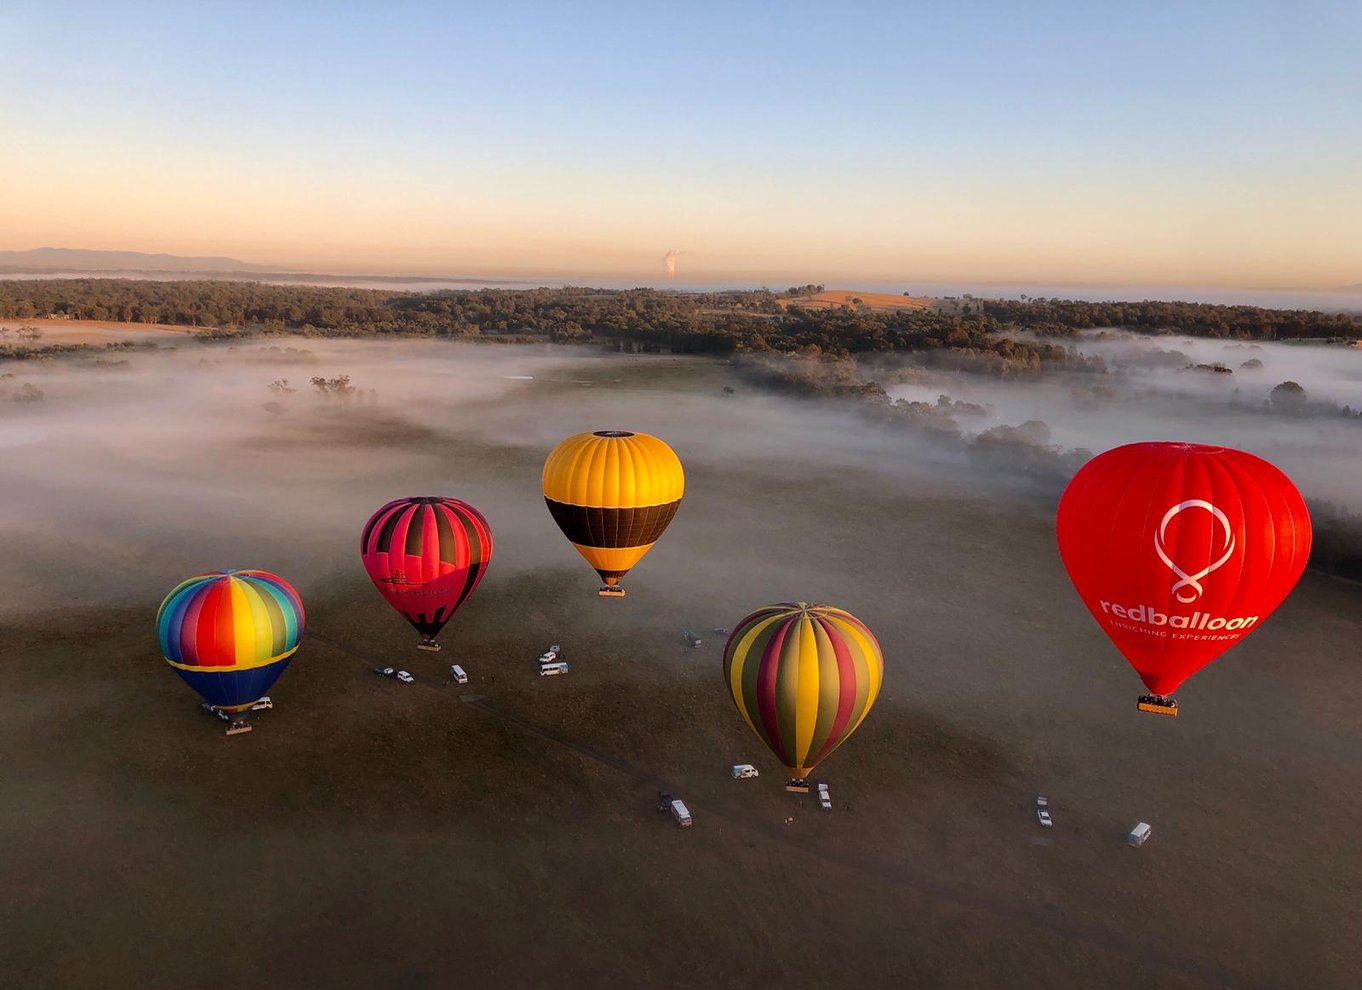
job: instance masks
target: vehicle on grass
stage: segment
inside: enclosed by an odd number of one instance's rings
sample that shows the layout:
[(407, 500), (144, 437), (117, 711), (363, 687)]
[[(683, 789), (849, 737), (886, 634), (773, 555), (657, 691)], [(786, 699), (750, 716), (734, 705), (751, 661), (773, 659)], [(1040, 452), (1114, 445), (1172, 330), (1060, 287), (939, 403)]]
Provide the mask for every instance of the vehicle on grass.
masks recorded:
[(817, 794), (820, 806), (822, 810), (832, 810), (832, 804), (829, 791), (828, 784), (820, 782), (817, 786)]
[(731, 766), (730, 771), (733, 778), (740, 779), (755, 778), (759, 776), (758, 770), (752, 764), (740, 764)]
[(561, 674), (565, 674), (569, 672), (568, 663), (561, 661), (549, 663), (541, 664), (539, 671), (540, 676), (551, 676)]
[(414, 677), (408, 672), (404, 670), (400, 670), (396, 672), (396, 678), (403, 683), (413, 683)]
[(729, 629), (722, 627), (716, 627), (711, 630), (713, 635), (727, 637), (730, 633)]
[(1131, 831), (1127, 837), (1128, 844), (1138, 847), (1144, 844), (1147, 840), (1152, 832), (1152, 828), (1148, 823), (1140, 822)]
[(1052, 820), (1049, 811), (1043, 808), (1037, 810), (1037, 818), (1041, 826), (1048, 828), (1053, 826)]
[(681, 799), (669, 793), (659, 792), (657, 811), (662, 812), (670, 812), (679, 827), (685, 828), (693, 826), (693, 821), (689, 811)]
[(373, 669), (373, 673), (379, 676), (390, 678), (396, 675), (396, 669), (392, 667), (377, 667)]
[(1039, 794), (1036, 798), (1036, 807), (1039, 809), (1048, 807), (1048, 797)]
[(685, 630), (684, 635), (689, 646), (693, 648), (698, 647), (702, 645), (702, 639), (697, 634), (690, 630)]
[(468, 681), (468, 676), (461, 666), (456, 664), (451, 666), (450, 671), (451, 675), (457, 684), (466, 684)]

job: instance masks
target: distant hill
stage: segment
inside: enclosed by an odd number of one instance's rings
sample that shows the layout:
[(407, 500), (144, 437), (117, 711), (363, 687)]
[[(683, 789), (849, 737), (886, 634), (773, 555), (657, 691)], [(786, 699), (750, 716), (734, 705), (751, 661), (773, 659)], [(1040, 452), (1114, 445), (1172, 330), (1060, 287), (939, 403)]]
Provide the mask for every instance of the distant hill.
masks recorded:
[(259, 272), (278, 270), (226, 257), (187, 257), (161, 253), (155, 254), (131, 251), (109, 251), (45, 247), (26, 251), (0, 251), (0, 272), (62, 271), (101, 272), (130, 271), (220, 272), (243, 271)]
[(889, 311), (930, 308), (934, 302), (930, 298), (857, 291), (855, 290), (835, 289), (804, 296), (781, 298), (776, 301), (783, 308), (796, 306), (807, 309), (830, 309), (846, 306), (854, 308), (864, 306), (873, 311)]

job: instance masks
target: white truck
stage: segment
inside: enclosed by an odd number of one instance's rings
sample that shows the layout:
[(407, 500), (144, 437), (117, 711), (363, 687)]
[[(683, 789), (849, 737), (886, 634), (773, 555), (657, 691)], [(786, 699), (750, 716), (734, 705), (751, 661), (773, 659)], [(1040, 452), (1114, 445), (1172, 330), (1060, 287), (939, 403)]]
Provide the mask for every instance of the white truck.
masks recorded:
[(693, 820), (689, 811), (681, 799), (670, 794), (664, 793), (659, 793), (658, 811), (670, 812), (679, 827), (686, 828), (692, 827)]
[(828, 811), (832, 810), (832, 803), (830, 797), (829, 788), (827, 783), (819, 783), (817, 786), (817, 794), (820, 806), (822, 810)]
[(1143, 845), (1150, 835), (1152, 828), (1148, 823), (1140, 822), (1131, 830), (1127, 837), (1128, 844), (1138, 847)]

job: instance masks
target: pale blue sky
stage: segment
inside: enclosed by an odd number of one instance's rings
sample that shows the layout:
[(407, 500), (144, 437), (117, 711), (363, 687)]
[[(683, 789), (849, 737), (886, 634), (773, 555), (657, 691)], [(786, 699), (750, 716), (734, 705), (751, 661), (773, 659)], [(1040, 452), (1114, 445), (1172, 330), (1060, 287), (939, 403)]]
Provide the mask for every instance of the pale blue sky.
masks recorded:
[(49, 244), (243, 255), (253, 260), (384, 270), (646, 271), (672, 246), (693, 270), (964, 277), (1137, 278), (1303, 285), (1362, 280), (1362, 58), (1362, 3), (1037, 3), (875, 4), (601, 3), (393, 4), (86, 4), (12, 3), (0, 16), (0, 249)]

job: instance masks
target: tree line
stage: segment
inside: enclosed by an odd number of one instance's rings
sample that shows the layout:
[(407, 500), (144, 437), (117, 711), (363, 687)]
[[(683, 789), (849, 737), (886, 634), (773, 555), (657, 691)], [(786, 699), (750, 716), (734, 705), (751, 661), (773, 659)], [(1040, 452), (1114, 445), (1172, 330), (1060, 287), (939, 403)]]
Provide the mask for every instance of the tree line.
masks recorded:
[(90, 278), (0, 281), (0, 318), (14, 320), (50, 317), (198, 327), (207, 336), (227, 337), (263, 333), (294, 333), (324, 336), (408, 335), (430, 337), (477, 337), (607, 343), (620, 349), (685, 353), (802, 352), (834, 355), (903, 351), (976, 351), (992, 354), (1012, 368), (1070, 361), (1066, 349), (1036, 338), (1071, 336), (1092, 327), (1117, 327), (1149, 332), (1253, 340), (1362, 339), (1362, 316), (1172, 302), (1098, 303), (1050, 300), (973, 300), (965, 305), (885, 312), (850, 306), (813, 310), (769, 290), (686, 293), (653, 289), (607, 290), (577, 287), (522, 290), (488, 289), (414, 293), (367, 289), (213, 281), (164, 282)]

